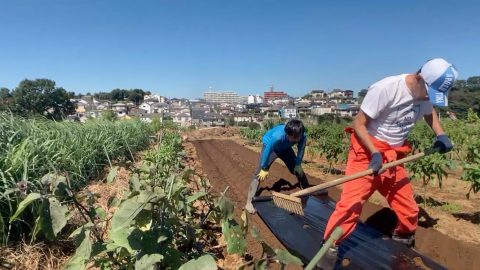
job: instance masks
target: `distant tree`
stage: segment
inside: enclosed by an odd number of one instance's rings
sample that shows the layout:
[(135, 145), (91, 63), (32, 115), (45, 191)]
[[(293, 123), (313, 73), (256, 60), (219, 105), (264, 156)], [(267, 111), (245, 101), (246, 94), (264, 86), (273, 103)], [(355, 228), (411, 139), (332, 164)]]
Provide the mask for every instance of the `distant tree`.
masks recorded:
[(474, 77), (469, 77), (467, 80), (467, 84), (469, 88), (471, 87), (480, 88), (480, 76), (472, 76)]
[[(457, 80), (453, 88), (449, 93), (449, 97), (448, 99), (449, 103), (448, 110), (454, 112), (458, 118), (466, 118), (468, 110), (471, 109), (478, 114), (480, 113), (480, 76), (469, 77), (467, 80)], [(445, 111), (441, 109), (443, 108), (438, 108), (439, 111)]]
[(363, 89), (359, 91), (358, 95), (358, 99), (359, 103), (361, 103), (366, 95), (368, 90), (367, 89)]
[(361, 89), (358, 94), (359, 99), (360, 98), (364, 98), (366, 95), (368, 91), (367, 89)]
[(30, 80), (26, 79), (21, 81), (17, 88), (12, 93), (13, 99), (12, 112), (25, 116), (40, 114), (54, 119), (61, 119), (74, 112), (75, 110), (73, 103), (70, 101), (68, 93), (65, 89), (56, 87), (56, 83), (52, 80), (46, 79), (42, 79)]
[(6, 99), (11, 97), (10, 90), (7, 88), (2, 87), (1, 89), (0, 87), (0, 99)]
[(133, 103), (137, 105), (141, 103), (143, 101), (144, 97), (147, 94), (141, 89), (134, 89), (127, 92), (128, 96), (128, 100), (132, 101)]
[(454, 85), (454, 86), (451, 91), (456, 91), (460, 89), (468, 87), (467, 86), (467, 81), (465, 80), (457, 80)]
[(7, 88), (0, 88), (0, 110), (7, 110), (12, 101), (12, 96), (9, 89)]
[(101, 100), (112, 100), (112, 96), (111, 93), (105, 92), (98, 92), (100, 93), (95, 93), (94, 96), (96, 99)]

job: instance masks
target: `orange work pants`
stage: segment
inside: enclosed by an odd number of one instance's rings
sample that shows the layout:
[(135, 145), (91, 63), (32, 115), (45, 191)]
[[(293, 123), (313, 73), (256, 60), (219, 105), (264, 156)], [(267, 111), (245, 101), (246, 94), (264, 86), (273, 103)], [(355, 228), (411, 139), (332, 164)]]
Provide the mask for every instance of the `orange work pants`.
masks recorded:
[[(414, 199), (414, 193), (404, 166), (400, 165), (390, 169), (376, 176), (371, 175), (353, 180), (344, 184), (340, 199), (337, 203), (336, 207), (327, 224), (324, 236), (325, 241), (329, 237), (335, 227), (339, 226), (343, 229), (344, 235), (335, 243), (337, 244), (350, 235), (354, 230), (362, 210), (363, 206), (376, 189), (386, 198), (386, 199), (398, 218), (398, 222), (394, 232), (400, 234), (410, 234), (415, 232), (418, 221), (418, 207)], [(370, 161), (370, 154), (361, 144), (356, 136), (350, 128), (346, 130), (351, 133), (351, 143), (348, 156), (346, 171), (346, 175), (350, 175), (367, 169)], [(374, 145), (382, 154), (384, 163), (403, 158), (411, 149), (409, 145), (405, 145), (397, 148), (392, 148), (386, 143), (371, 136), (370, 137)]]

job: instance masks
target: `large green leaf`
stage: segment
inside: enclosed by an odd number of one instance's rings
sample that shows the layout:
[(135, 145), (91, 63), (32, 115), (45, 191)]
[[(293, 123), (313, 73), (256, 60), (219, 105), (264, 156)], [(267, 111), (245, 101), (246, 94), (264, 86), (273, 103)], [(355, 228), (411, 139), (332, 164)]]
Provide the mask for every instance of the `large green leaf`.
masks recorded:
[(118, 198), (114, 197), (111, 197), (108, 201), (108, 207), (111, 208), (119, 206), (121, 202)]
[(140, 184), (139, 178), (137, 173), (136, 173), (132, 175), (130, 179), (130, 186), (133, 191), (140, 191), (141, 187), (141, 182)]
[(227, 250), (228, 254), (236, 253), (242, 255), (246, 252), (246, 241), (241, 227), (235, 220), (231, 219), (232, 220), (226, 220), (222, 222), (222, 231), (224, 235), (227, 246)]
[(90, 230), (83, 229), (80, 234), (77, 235), (76, 242), (77, 248), (73, 257), (69, 261), (64, 270), (84, 270), (87, 263), (90, 257), (92, 250), (92, 244), (90, 238)]
[(196, 192), (196, 193), (192, 195), (187, 197), (186, 202), (189, 204), (205, 196), (206, 194), (207, 196), (207, 193), (203, 191), (199, 191), (201, 192)]
[(227, 197), (223, 195), (218, 199), (217, 204), (220, 211), (221, 217), (223, 219), (232, 219), (234, 215), (234, 206), (231, 202), (231, 201), (226, 198)]
[(134, 230), (134, 228), (132, 227), (127, 227), (129, 228), (122, 227), (121, 229), (109, 231), (109, 237), (114, 243), (117, 246), (126, 248), (130, 253), (134, 250), (131, 246), (128, 238)]
[(293, 264), (301, 266), (303, 265), (302, 261), (297, 257), (293, 255), (286, 250), (280, 249), (275, 249), (276, 257), (277, 260), (282, 264)]
[(216, 270), (217, 268), (216, 262), (215, 262), (214, 258), (210, 255), (204, 255), (197, 259), (193, 259), (182, 265), (179, 269), (180, 270)]
[(159, 262), (163, 259), (163, 256), (159, 254), (145, 254), (147, 255), (143, 255), (140, 259), (136, 261), (135, 266), (135, 270), (151, 270), (155, 269), (155, 264)]
[(130, 198), (122, 202), (120, 206), (113, 216), (112, 221), (112, 231), (119, 230), (125, 227), (130, 225), (133, 220), (143, 209), (145, 207), (146, 203), (152, 196), (151, 192), (142, 191), (137, 195), (133, 196)]
[(53, 236), (52, 241), (57, 235), (65, 226), (67, 222), (68, 206), (64, 205), (61, 204), (57, 199), (53, 198), (49, 198), (49, 207), (50, 217), (52, 228)]
[(114, 167), (111, 167), (109, 173), (107, 177), (107, 183), (112, 183), (115, 179), (117, 175), (118, 169), (120, 167), (116, 166), (112, 166)]
[(21, 202), (20, 203), (15, 213), (11, 216), (9, 221), (10, 223), (17, 219), (20, 214), (24, 211), (26, 207), (36, 200), (41, 198), (42, 197), (41, 194), (37, 193), (29, 193), (26, 198)]
[(93, 223), (90, 222), (86, 224), (80, 227), (79, 227), (70, 234), (68, 238), (73, 238), (78, 236), (83, 230), (92, 228), (93, 227)]
[(40, 231), (42, 231), (46, 238), (50, 240), (55, 240), (56, 236), (66, 224), (67, 219), (68, 207), (64, 205), (62, 206), (58, 200), (54, 198), (50, 198), (42, 201), (41, 209), (39, 218), (38, 229), (34, 234)]

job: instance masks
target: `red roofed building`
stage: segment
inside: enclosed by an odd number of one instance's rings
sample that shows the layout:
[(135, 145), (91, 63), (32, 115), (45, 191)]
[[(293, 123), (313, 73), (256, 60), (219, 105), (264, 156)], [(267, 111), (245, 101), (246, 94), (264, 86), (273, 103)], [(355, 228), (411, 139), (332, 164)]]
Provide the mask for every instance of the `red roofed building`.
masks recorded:
[(288, 94), (282, 91), (275, 91), (273, 90), (273, 86), (271, 86), (269, 91), (265, 92), (264, 93), (264, 103), (268, 103), (271, 100), (286, 98), (288, 98)]

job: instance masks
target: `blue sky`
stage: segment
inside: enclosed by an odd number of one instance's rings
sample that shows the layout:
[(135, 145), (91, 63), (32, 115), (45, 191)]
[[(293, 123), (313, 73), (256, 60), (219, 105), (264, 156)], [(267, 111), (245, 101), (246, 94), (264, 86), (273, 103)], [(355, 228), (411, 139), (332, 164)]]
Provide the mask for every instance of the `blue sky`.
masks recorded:
[(443, 57), (457, 65), (461, 79), (480, 74), (480, 1), (436, 1), (430, 0), (380, 1), (312, 1), (254, 0), (230, 1), (186, 0), (144, 1), (0, 0), (0, 86), (14, 89), (22, 79), (48, 78), (56, 81), (57, 85), (76, 92), (88, 92), (109, 91), (114, 88), (140, 88), (171, 97), (200, 97), (202, 92), (210, 86), (215, 90), (234, 90), (241, 94), (262, 93), (272, 84), (279, 90), (284, 90), (293, 96), (302, 95), (312, 89), (330, 90), (334, 88), (351, 89), (357, 91), (386, 76), (416, 71), (423, 62), (432, 57)]

